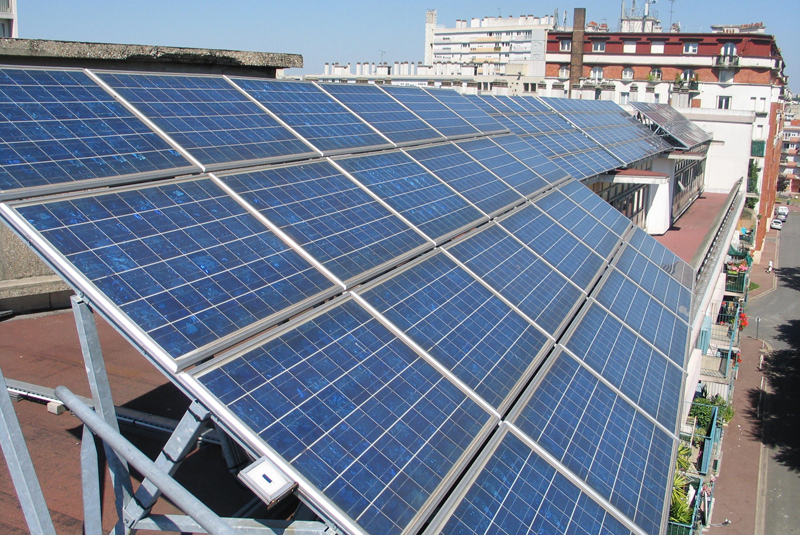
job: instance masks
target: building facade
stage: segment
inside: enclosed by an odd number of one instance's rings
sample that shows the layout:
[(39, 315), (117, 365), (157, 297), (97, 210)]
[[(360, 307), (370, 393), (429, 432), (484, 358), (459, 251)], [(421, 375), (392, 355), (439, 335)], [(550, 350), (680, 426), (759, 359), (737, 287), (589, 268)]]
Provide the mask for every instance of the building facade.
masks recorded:
[(17, 0), (0, 0), (0, 38), (18, 38), (17, 10)]

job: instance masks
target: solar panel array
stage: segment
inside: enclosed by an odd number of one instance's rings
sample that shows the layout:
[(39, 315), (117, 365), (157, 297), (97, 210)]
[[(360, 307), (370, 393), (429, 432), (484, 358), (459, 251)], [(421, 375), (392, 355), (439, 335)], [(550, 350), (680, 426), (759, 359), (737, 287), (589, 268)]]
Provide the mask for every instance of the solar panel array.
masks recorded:
[(711, 140), (712, 136), (694, 124), (668, 104), (660, 104), (640, 102), (631, 102), (631, 106), (656, 126), (661, 131), (657, 133), (668, 135), (685, 149), (689, 150)]
[[(533, 129), (552, 137), (556, 124), (591, 147), (573, 156), (605, 151), (533, 98), (465, 98), (449, 91), (355, 85), (322, 85), (215, 76), (64, 71), (31, 68), (8, 76), (36, 87), (76, 78), (89, 88), (70, 92), (26, 90), (34, 99), (101, 102), (133, 131), (152, 140), (177, 162), (162, 160), (157, 181), (149, 168), (122, 185), (94, 191), (96, 174), (66, 196), (37, 198), (41, 184), (4, 161), (22, 201), (0, 204), (0, 216), (31, 243), (54, 268), (150, 358), (203, 403), (243, 442), (298, 484), (296, 492), (329, 522), (348, 533), (476, 533), (540, 530), (656, 534), (666, 522), (688, 330), (693, 271), (555, 164), (567, 156), (547, 158), (530, 143)], [(22, 129), (31, 116), (7, 116), (10, 125)], [(527, 125), (521, 136), (508, 133), (500, 124)], [(75, 122), (77, 132), (95, 113)], [(206, 172), (178, 179), (188, 169)]]

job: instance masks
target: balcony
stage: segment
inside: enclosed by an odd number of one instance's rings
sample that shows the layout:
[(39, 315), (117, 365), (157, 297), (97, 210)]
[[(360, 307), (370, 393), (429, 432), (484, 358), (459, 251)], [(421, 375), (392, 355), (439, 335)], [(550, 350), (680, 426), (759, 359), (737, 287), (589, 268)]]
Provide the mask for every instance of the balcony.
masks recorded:
[(0, 13), (11, 13), (11, 0), (0, 0)]
[(780, 162), (780, 166), (791, 168), (793, 168), (797, 167), (797, 163), (796, 161), (782, 160)]
[(797, 155), (798, 153), (798, 149), (784, 149), (782, 152), (787, 155)]
[(739, 63), (739, 56), (735, 55), (719, 55), (714, 58), (714, 66), (721, 68), (733, 68), (738, 67)]
[(741, 260), (734, 261), (726, 265), (726, 292), (736, 293), (745, 295), (748, 289), (752, 259), (746, 251), (737, 251), (732, 247), (730, 253), (736, 252), (737, 254), (742, 256)]

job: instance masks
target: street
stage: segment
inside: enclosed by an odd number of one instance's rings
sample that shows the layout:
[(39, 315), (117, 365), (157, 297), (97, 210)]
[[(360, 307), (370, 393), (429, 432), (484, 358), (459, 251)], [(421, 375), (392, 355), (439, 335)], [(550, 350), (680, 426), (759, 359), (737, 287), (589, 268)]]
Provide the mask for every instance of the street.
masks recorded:
[[(800, 211), (795, 209), (787, 219), (782, 231), (770, 230), (765, 240), (779, 240), (778, 257), (775, 267), (778, 282), (776, 290), (750, 302), (746, 311), (751, 320), (743, 334), (756, 337), (757, 318), (761, 318), (758, 336), (773, 346), (773, 351), (765, 363), (765, 375), (769, 383), (768, 393), (762, 397), (758, 391), (747, 394), (752, 406), (736, 408), (746, 411), (754, 420), (758, 420), (760, 399), (764, 413), (763, 425), (756, 427), (766, 448), (761, 479), (767, 478), (762, 490), (764, 494), (764, 535), (781, 535), (800, 532), (800, 508), (797, 503), (800, 496), (800, 387)], [(753, 269), (766, 269), (763, 264)]]

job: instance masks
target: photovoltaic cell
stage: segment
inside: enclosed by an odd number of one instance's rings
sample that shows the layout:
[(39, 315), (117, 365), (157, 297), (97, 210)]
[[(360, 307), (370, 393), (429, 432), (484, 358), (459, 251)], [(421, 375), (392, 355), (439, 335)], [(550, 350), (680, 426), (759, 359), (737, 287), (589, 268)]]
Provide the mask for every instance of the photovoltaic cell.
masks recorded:
[(506, 130), (499, 122), (490, 116), (483, 110), (462, 95), (453, 90), (441, 89), (431, 89), (425, 88), (424, 91), (428, 93), (441, 102), (482, 133), (498, 133)]
[(500, 221), (500, 225), (560, 271), (564, 275), (586, 291), (606, 262), (588, 247), (533, 205), (527, 205)]
[(442, 180), (448, 184), (481, 210), (490, 215), (502, 210), (515, 203), (521, 203), (524, 199), (467, 154), (450, 143), (409, 150), (407, 153)]
[(311, 83), (280, 81), (269, 79), (251, 79), (235, 78), (234, 83), (244, 90), (296, 131), (300, 135), (317, 149), (323, 152), (345, 151), (370, 147), (390, 147), (390, 143), (357, 117), (321, 90)]
[(425, 532), (431, 534), (457, 535), (476, 534), (524, 535), (545, 533), (579, 535), (631, 535), (631, 531), (543, 459), (512, 431), (503, 432), (502, 440), (493, 447), (491, 454), (469, 485), (442, 527)]
[(374, 85), (358, 84), (321, 84), (322, 89), (334, 97), (395, 143), (402, 144), (426, 141), (443, 140), (442, 135), (434, 130), (408, 110)]
[(385, 152), (380, 154), (335, 160), (340, 166), (433, 240), (439, 240), (478, 224), (487, 218), (433, 175), (420, 166), (402, 152)]
[(310, 148), (221, 77), (213, 76), (169, 75), (121, 73), (98, 73), (99, 77), (171, 137), (207, 168), (218, 168), (235, 163), (296, 159), (300, 157), (317, 155)]
[(18, 212), (60, 253), (174, 359), (256, 324), (281, 317), (303, 303), (307, 304), (330, 295), (333, 284), (313, 268), (211, 181), (206, 179), (48, 202), (18, 208)]
[(536, 149), (519, 137), (511, 135), (493, 137), (492, 141), (514, 156), (544, 179), (551, 184), (570, 176), (570, 175)]
[(474, 158), (522, 195), (529, 196), (549, 185), (545, 180), (488, 138), (479, 139), (457, 142), (458, 147)]
[(486, 229), (456, 243), (447, 249), (456, 258), (532, 319), (549, 334), (556, 334), (575, 306), (583, 300), (581, 291), (576, 287), (568, 283), (567, 279), (551, 268), (532, 252), (523, 246), (497, 225), (492, 225)]
[(660, 533), (668, 487), (671, 481), (670, 465), (673, 448), (673, 439), (566, 354), (561, 352), (517, 413), (512, 418), (514, 424), (649, 534), (654, 535)]
[(686, 288), (692, 290), (695, 276), (694, 270), (684, 261), (638, 227), (636, 227), (629, 241), (630, 245), (648, 258), (681, 283)]
[(615, 263), (616, 267), (687, 323), (690, 321), (691, 301), (691, 295), (690, 291), (656, 265), (630, 246), (626, 246)]
[(360, 293), (362, 297), (479, 395), (498, 410), (505, 409), (533, 370), (548, 342), (548, 338), (444, 254), (439, 253)]
[(533, 204), (574, 234), (603, 258), (607, 258), (620, 242), (620, 238), (602, 223), (560, 192), (556, 190), (543, 197), (536, 199)]
[(296, 328), (278, 335), (204, 372), (198, 380), (266, 443), (367, 533), (400, 534), (433, 496), (443, 479), (451, 477), (472, 445), (486, 433), (495, 420), (353, 301), (346, 301), (301, 322)]
[(602, 222), (618, 235), (622, 236), (630, 226), (630, 220), (623, 215), (582, 184), (576, 181), (570, 181), (559, 188), (561, 192)]
[(678, 112), (668, 104), (660, 104), (640, 102), (631, 102), (632, 107), (667, 132), (681, 145), (686, 149), (691, 149), (712, 139), (710, 135), (698, 127), (684, 116)]
[(117, 177), (143, 178), (185, 173), (197, 169), (175, 150), (81, 71), (0, 68), (0, 196), (17, 194), (15, 190), (34, 188), (30, 195), (45, 188), (58, 191), (88, 187), (78, 183), (89, 180)]
[(671, 432), (676, 433), (678, 413), (681, 398), (682, 372), (661, 354), (650, 346), (597, 305), (592, 303), (565, 343), (566, 347)]
[(406, 86), (394, 86), (388, 85), (381, 88), (396, 99), (435, 129), (446, 137), (475, 135), (479, 136), (480, 132), (446, 106), (418, 87)]
[(597, 301), (603, 305), (644, 338), (675, 362), (680, 368), (684, 368), (684, 362), (689, 331), (688, 325), (614, 268), (596, 296)]
[(342, 281), (353, 281), (378, 268), (386, 269), (414, 252), (420, 252), (431, 244), (363, 190), (327, 162), (319, 162), (224, 176), (222, 180), (269, 220), (286, 233)]

